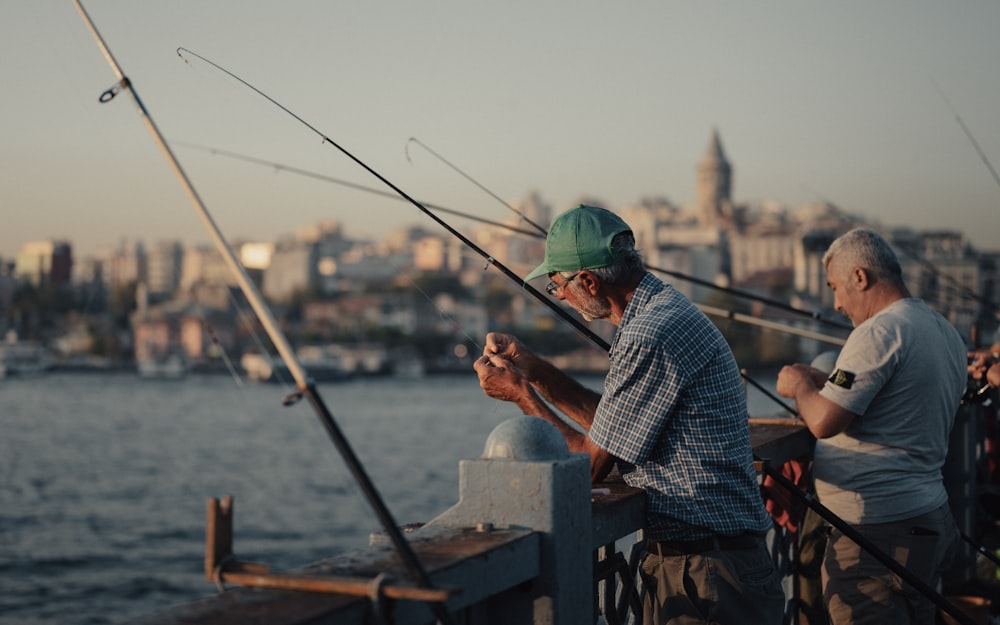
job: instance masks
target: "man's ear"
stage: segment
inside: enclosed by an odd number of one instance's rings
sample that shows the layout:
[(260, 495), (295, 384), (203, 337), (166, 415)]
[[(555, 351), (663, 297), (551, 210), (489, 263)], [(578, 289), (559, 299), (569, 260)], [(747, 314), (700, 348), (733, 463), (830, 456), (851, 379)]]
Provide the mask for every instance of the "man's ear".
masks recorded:
[(871, 287), (873, 283), (870, 279), (869, 272), (865, 269), (861, 267), (856, 267), (851, 274), (851, 278), (858, 290), (863, 291)]
[(581, 270), (576, 280), (592, 295), (596, 295), (601, 285), (600, 278), (591, 272), (586, 270)]

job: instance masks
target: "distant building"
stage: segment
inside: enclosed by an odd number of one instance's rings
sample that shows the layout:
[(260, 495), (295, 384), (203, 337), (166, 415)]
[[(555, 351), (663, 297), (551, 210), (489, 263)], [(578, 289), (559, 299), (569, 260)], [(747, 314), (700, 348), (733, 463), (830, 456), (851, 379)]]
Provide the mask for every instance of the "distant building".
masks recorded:
[(733, 284), (742, 284), (761, 274), (767, 274), (777, 269), (790, 268), (794, 265), (795, 247), (798, 237), (790, 230), (785, 228), (761, 232), (755, 231), (732, 232), (728, 238), (731, 276)]
[(723, 227), (731, 222), (733, 212), (732, 201), (732, 168), (723, 150), (718, 131), (714, 130), (704, 157), (697, 165), (697, 205), (700, 224), (705, 227)]
[(268, 242), (248, 242), (239, 246), (239, 260), (248, 271), (264, 271), (269, 265), (275, 249), (274, 243)]
[[(409, 238), (411, 230), (398, 233), (383, 247), (364, 245), (346, 238), (339, 224), (327, 221), (300, 229), (296, 238), (279, 241), (274, 247), (269, 263), (261, 278), (261, 291), (264, 296), (275, 302), (287, 303), (298, 294), (331, 295), (349, 288), (350, 283), (367, 279), (391, 279), (399, 266), (413, 266), (412, 242)], [(371, 254), (385, 254), (391, 258), (400, 246), (407, 248), (405, 261), (385, 264), (372, 260)]]
[(17, 253), (15, 264), (15, 272), (18, 277), (26, 280), (36, 287), (48, 285), (56, 286), (70, 284), (72, 269), (72, 254), (71, 245), (65, 241), (49, 240), (25, 243)]
[(793, 289), (796, 295), (792, 305), (810, 310), (822, 309), (833, 310), (833, 294), (827, 285), (826, 269), (822, 261), (826, 251), (840, 233), (836, 231), (817, 230), (808, 232), (797, 239), (794, 251)]
[(232, 285), (236, 283), (233, 274), (222, 255), (216, 248), (207, 246), (189, 246), (184, 250), (181, 268), (181, 273), (179, 286), (182, 291), (189, 291), (196, 285)]
[(72, 281), (81, 299), (87, 303), (85, 313), (95, 313), (104, 311), (109, 303), (109, 285), (106, 275), (105, 263), (98, 256), (88, 256), (81, 259), (75, 259), (73, 264)]
[[(728, 243), (726, 232), (720, 229), (699, 227), (681, 228), (662, 225), (657, 229), (657, 256), (663, 268), (719, 286), (728, 286), (729, 282), (726, 270), (728, 266)], [(702, 302), (712, 294), (714, 289), (694, 282), (675, 278), (670, 280), (677, 289), (696, 302)]]
[(982, 314), (985, 303), (981, 295), (983, 284), (979, 257), (965, 241), (961, 233), (953, 231), (932, 231), (919, 233), (908, 230), (898, 230), (892, 233), (891, 238), (901, 264), (905, 281), (912, 295), (925, 301), (948, 319), (967, 338), (973, 336), (973, 328)]
[(141, 241), (130, 242), (124, 239), (117, 248), (108, 247), (99, 251), (96, 258), (100, 265), (100, 272), (108, 292), (112, 293), (144, 280), (146, 275), (146, 254), (145, 247)]
[[(544, 233), (550, 224), (552, 217), (552, 206), (544, 201), (537, 191), (533, 191), (520, 202), (512, 205), (516, 212), (502, 221), (505, 226), (489, 225), (478, 228), (473, 239), (476, 244), (498, 262), (502, 264), (518, 275), (525, 275), (540, 262), (544, 254)], [(480, 259), (476, 257), (463, 278), (463, 283), (472, 284), (480, 281), (483, 265), (477, 265)], [(474, 258), (467, 250), (467, 258)]]
[(17, 284), (17, 280), (14, 274), (14, 262), (0, 258), (0, 333), (5, 332), (6, 328), (2, 322), (6, 319), (11, 302), (12, 297)]
[[(704, 156), (697, 166), (695, 206), (681, 209), (665, 198), (649, 198), (622, 210), (621, 215), (632, 228), (637, 247), (649, 268), (665, 270), (674, 273), (667, 278), (677, 289), (695, 301), (704, 301), (714, 290), (697, 282), (728, 286), (731, 282), (730, 240), (736, 227), (732, 198), (732, 167), (725, 155), (718, 132), (714, 130)], [(686, 281), (683, 276), (694, 279)]]
[(235, 326), (232, 311), (215, 310), (181, 301), (170, 301), (157, 304), (149, 304), (144, 284), (140, 283), (137, 288), (137, 308), (130, 318), (134, 341), (134, 358), (137, 363), (161, 362), (173, 356), (182, 356), (186, 362), (196, 363), (209, 361), (234, 352), (236, 345)]
[(635, 245), (648, 263), (655, 265), (662, 263), (657, 257), (658, 243), (658, 232), (661, 225), (667, 225), (688, 227), (695, 224), (691, 223), (684, 223), (680, 208), (664, 196), (663, 197), (645, 198), (634, 204), (617, 211), (624, 221), (632, 228), (635, 239)]
[(313, 244), (298, 240), (286, 240), (278, 243), (275, 248), (269, 265), (263, 273), (261, 288), (263, 296), (274, 302), (287, 302), (297, 293), (304, 293), (309, 286), (311, 271), (312, 252)]
[(366, 329), (377, 328), (396, 330), (404, 335), (412, 335), (418, 330), (418, 315), (412, 294), (376, 294), (354, 295), (332, 300), (317, 300), (306, 302), (303, 307), (303, 320), (307, 328), (314, 328), (333, 333), (351, 334), (361, 336)]
[(146, 274), (145, 280), (151, 299), (158, 300), (168, 298), (180, 287), (184, 253), (184, 249), (180, 241), (160, 241), (153, 245), (147, 252)]

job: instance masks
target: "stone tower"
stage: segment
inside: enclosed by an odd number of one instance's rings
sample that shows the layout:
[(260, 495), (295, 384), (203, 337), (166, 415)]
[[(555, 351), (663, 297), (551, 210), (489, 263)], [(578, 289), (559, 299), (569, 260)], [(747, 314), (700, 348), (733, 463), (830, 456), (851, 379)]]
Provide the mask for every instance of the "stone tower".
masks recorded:
[(732, 168), (724, 153), (717, 129), (715, 129), (703, 159), (697, 164), (697, 198), (699, 221), (700, 225), (708, 227), (721, 227), (727, 223), (732, 212), (731, 196)]

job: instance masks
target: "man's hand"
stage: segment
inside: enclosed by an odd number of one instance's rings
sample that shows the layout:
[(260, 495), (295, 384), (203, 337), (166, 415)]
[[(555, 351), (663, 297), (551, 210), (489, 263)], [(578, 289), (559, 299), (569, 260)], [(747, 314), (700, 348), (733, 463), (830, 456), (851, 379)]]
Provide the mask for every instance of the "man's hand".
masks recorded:
[(778, 394), (783, 397), (795, 399), (797, 391), (802, 384), (810, 384), (814, 389), (821, 387), (825, 382), (827, 374), (819, 370), (804, 364), (798, 363), (784, 366), (778, 374), (776, 389)]
[(779, 395), (795, 399), (799, 414), (812, 434), (817, 438), (827, 438), (843, 432), (857, 416), (820, 395), (819, 391), (825, 383), (826, 374), (818, 369), (799, 363), (783, 367), (779, 373), (776, 388)]
[(516, 365), (505, 357), (494, 355), (484, 355), (475, 361), (474, 368), (479, 378), (480, 384), (487, 396), (499, 400), (519, 403), (532, 393), (530, 385), (524, 375)]
[(491, 332), (487, 334), (483, 355), (487, 357), (500, 356), (521, 371), (525, 378), (529, 378), (535, 365), (539, 358), (513, 335), (502, 333)]
[(994, 364), (987, 370), (986, 375), (987, 381), (989, 385), (995, 388), (1000, 387), (1000, 361)]
[(980, 380), (987, 378), (988, 382), (987, 374), (988, 370), (1000, 362), (991, 352), (970, 352), (969, 356), (971, 360), (967, 368), (968, 372), (973, 379)]

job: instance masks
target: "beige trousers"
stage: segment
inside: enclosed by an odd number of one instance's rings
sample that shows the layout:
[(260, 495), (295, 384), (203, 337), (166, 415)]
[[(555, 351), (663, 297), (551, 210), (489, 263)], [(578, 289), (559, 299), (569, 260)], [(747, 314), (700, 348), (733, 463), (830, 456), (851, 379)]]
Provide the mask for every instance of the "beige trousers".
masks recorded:
[[(823, 570), (824, 597), (832, 625), (882, 625), (888, 623), (895, 625), (934, 625), (936, 606), (881, 563), (838, 530), (832, 528), (824, 557)], [(852, 526), (882, 551), (904, 566), (932, 588), (936, 587), (957, 546), (958, 532), (946, 503), (930, 513), (902, 521)]]
[(643, 625), (693, 625), (697, 624), (742, 625), (782, 625), (785, 601), (779, 576), (762, 538), (756, 546), (746, 549), (715, 551), (689, 555), (665, 556), (648, 553), (639, 568), (646, 588)]

